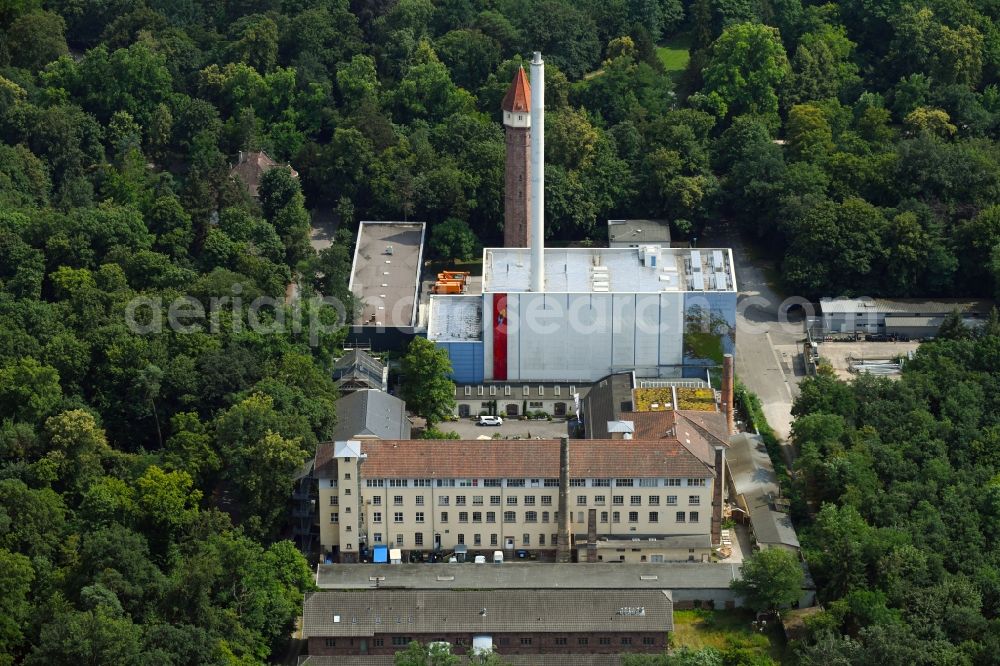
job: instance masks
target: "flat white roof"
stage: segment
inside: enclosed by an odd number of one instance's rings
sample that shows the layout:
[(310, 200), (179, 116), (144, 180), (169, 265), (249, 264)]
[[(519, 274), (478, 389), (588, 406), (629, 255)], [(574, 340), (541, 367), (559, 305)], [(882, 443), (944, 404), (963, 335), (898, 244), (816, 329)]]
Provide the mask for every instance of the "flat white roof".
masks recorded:
[(482, 339), (482, 315), (483, 299), (481, 295), (431, 295), (430, 300), (430, 312), (427, 335), (429, 339), (438, 342), (460, 342), (477, 341)]
[(349, 287), (360, 303), (360, 311), (353, 324), (393, 327), (411, 327), (415, 324), (417, 296), (421, 269), (425, 227), (424, 222), (360, 221)]
[(988, 315), (994, 304), (986, 300), (956, 299), (883, 299), (861, 298), (820, 298), (820, 306), (823, 314), (852, 314), (865, 313), (919, 315), (947, 315), (956, 309), (965, 314), (977, 314)]
[[(573, 248), (569, 249), (547, 248), (544, 253), (545, 273), (545, 293), (595, 293), (720, 292), (735, 292), (736, 288), (730, 249), (703, 249), (693, 250), (662, 247), (657, 245), (646, 245), (636, 248)], [(484, 252), (483, 292), (524, 292), (530, 289), (530, 248), (486, 248)]]

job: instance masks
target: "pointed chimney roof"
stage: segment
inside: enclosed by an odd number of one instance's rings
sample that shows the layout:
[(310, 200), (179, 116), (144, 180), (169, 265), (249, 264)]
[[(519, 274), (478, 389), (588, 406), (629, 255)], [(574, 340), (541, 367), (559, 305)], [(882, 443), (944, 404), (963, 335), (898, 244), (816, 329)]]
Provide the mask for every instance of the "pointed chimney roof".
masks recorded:
[(523, 67), (520, 66), (502, 102), (502, 110), (510, 112), (530, 112), (530, 107), (531, 93), (529, 83)]

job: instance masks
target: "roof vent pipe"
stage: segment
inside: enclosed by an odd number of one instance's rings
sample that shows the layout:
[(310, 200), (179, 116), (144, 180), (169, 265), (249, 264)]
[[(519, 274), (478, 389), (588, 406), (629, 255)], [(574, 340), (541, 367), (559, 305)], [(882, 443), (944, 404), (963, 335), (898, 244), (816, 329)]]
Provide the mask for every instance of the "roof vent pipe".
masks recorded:
[(544, 94), (544, 64), (540, 52), (535, 51), (530, 65), (531, 103), (530, 109), (532, 130), (531, 149), (531, 205), (532, 209), (531, 220), (531, 292), (542, 292), (544, 288)]

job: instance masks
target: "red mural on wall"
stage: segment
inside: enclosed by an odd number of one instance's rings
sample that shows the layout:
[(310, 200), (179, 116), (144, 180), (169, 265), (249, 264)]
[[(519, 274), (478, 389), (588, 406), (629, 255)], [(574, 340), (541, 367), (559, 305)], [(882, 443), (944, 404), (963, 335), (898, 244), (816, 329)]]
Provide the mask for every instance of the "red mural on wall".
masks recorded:
[(493, 298), (493, 380), (503, 381), (507, 379), (507, 294), (494, 293)]

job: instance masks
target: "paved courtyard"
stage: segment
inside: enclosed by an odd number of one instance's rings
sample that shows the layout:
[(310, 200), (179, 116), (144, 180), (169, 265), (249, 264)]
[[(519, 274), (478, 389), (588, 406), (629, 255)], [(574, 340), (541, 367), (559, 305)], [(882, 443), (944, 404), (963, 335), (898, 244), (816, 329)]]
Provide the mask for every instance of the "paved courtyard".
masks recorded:
[(464, 439), (475, 439), (481, 436), (491, 437), (498, 433), (504, 438), (511, 439), (522, 439), (535, 438), (550, 439), (562, 437), (567, 435), (567, 421), (524, 421), (505, 419), (502, 426), (478, 426), (470, 419), (463, 419), (458, 421), (441, 423), (438, 428), (444, 431), (455, 431)]

